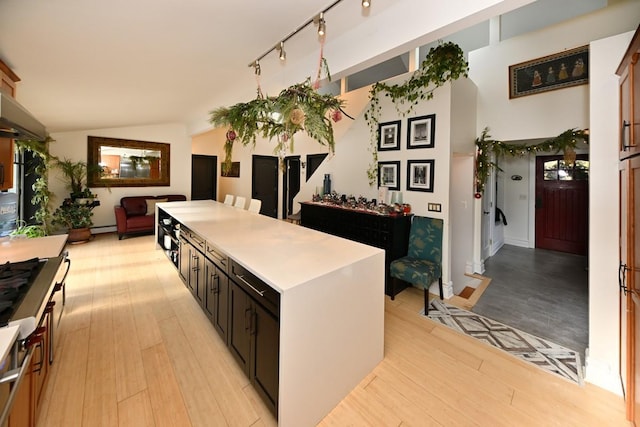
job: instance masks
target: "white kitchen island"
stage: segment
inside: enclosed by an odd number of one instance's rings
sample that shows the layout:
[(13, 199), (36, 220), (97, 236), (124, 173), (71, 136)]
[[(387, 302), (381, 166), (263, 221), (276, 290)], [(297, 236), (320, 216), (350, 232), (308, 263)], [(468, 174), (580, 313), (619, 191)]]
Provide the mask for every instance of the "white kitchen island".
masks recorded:
[(384, 333), (384, 251), (379, 249), (208, 200), (202, 201), (159, 203), (157, 207), (202, 237), (277, 291), (280, 295), (280, 328), (278, 422), (280, 426), (302, 427), (316, 425), (383, 359)]

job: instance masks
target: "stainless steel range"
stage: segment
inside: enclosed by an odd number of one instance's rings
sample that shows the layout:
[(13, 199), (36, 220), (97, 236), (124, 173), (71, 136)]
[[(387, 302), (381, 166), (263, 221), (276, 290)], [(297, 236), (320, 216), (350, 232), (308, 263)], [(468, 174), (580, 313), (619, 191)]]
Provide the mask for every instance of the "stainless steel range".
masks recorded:
[[(8, 358), (0, 363), (0, 426), (5, 425), (11, 411), (16, 394), (29, 366), (39, 370), (46, 364), (53, 363), (56, 330), (64, 304), (65, 293), (64, 282), (70, 267), (70, 260), (65, 255), (44, 259), (35, 258), (19, 262), (8, 262), (0, 265), (0, 328), (18, 327), (18, 333)], [(30, 363), (35, 351), (38, 358), (34, 364)]]

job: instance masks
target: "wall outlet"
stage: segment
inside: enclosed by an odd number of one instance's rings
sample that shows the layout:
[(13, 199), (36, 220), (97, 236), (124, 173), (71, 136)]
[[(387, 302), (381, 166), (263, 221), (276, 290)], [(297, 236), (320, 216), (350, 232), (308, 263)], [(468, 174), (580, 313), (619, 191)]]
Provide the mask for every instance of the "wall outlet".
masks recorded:
[(441, 212), (441, 204), (439, 203), (428, 203), (428, 211), (433, 212)]

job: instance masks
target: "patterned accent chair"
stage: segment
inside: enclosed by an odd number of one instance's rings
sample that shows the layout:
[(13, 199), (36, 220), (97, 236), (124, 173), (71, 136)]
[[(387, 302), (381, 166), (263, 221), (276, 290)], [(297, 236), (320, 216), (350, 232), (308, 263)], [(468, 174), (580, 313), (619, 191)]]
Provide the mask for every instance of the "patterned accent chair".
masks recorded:
[(390, 274), (393, 279), (394, 291), (398, 286), (397, 280), (401, 280), (424, 289), (425, 315), (428, 315), (429, 299), (428, 301), (429, 286), (438, 279), (440, 299), (443, 300), (442, 269), (441, 264), (442, 254), (443, 220), (418, 216), (414, 216), (411, 225), (407, 255), (391, 262), (390, 267)]

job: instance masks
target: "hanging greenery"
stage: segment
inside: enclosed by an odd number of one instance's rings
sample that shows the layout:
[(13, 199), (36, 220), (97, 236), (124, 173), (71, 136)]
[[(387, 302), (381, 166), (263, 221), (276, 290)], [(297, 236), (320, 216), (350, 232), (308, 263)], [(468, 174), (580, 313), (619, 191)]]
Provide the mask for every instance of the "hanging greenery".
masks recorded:
[(33, 186), (33, 194), (31, 202), (37, 208), (34, 214), (33, 219), (42, 229), (43, 234), (48, 235), (50, 231), (51, 220), (50, 203), (53, 194), (49, 191), (48, 178), (48, 171), (53, 162), (58, 159), (49, 154), (49, 144), (54, 140), (49, 137), (44, 141), (26, 140), (15, 140), (16, 148), (22, 152), (27, 151), (31, 152), (40, 159), (34, 169), (26, 172), (36, 176)]
[(258, 136), (270, 140), (276, 138), (277, 142), (273, 152), (281, 155), (288, 150), (293, 151), (294, 136), (298, 131), (303, 131), (323, 145), (327, 145), (333, 154), (335, 144), (333, 132), (332, 121), (336, 122), (341, 119), (343, 113), (349, 117), (343, 110), (344, 101), (330, 95), (321, 95), (314, 90), (308, 78), (304, 83), (296, 84), (285, 89), (276, 97), (259, 97), (247, 103), (239, 103), (230, 107), (222, 107), (211, 112), (210, 122), (215, 126), (225, 126), (230, 128), (226, 135), (225, 150), (225, 162), (230, 168), (233, 144), (238, 141), (245, 146), (251, 143), (254, 147)]
[(476, 169), (475, 173), (476, 189), (476, 196), (480, 197), (484, 190), (488, 177), (493, 169), (500, 170), (495, 160), (503, 156), (522, 157), (533, 153), (544, 152), (551, 152), (558, 153), (562, 151), (565, 156), (565, 161), (570, 162), (575, 161), (575, 150), (578, 140), (588, 144), (589, 140), (589, 134), (588, 130), (569, 129), (563, 132), (555, 138), (548, 139), (538, 144), (533, 145), (519, 144), (511, 144), (491, 139), (486, 127), (480, 137), (476, 139)]
[(377, 182), (378, 162), (377, 150), (379, 118), (381, 114), (380, 96), (383, 92), (386, 97), (391, 98), (399, 115), (403, 117), (412, 112), (419, 103), (433, 98), (435, 89), (450, 81), (456, 80), (462, 76), (468, 77), (468, 63), (464, 58), (463, 50), (456, 44), (452, 42), (446, 42), (430, 49), (426, 57), (422, 62), (420, 68), (414, 72), (410, 79), (404, 83), (391, 85), (381, 82), (375, 83), (370, 90), (370, 100), (369, 107), (364, 116), (369, 126), (371, 138), (369, 150), (372, 154), (373, 159), (367, 171), (370, 186)]

